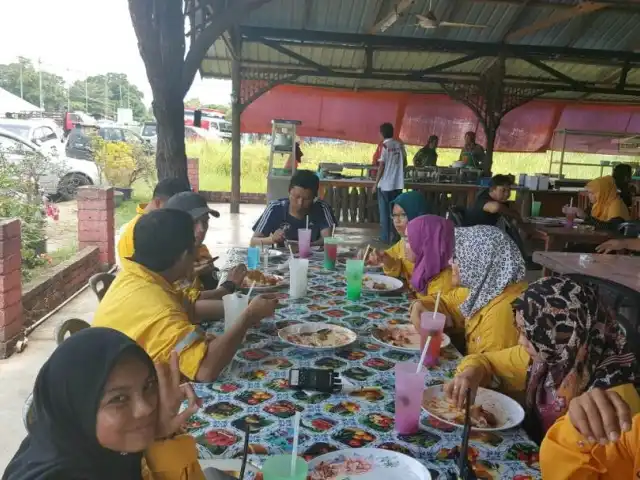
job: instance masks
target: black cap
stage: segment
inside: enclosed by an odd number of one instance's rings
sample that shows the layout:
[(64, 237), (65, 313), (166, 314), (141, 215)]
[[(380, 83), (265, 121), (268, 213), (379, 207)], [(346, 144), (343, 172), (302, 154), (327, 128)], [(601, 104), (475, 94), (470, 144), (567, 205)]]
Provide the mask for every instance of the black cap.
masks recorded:
[(209, 214), (217, 218), (220, 216), (219, 212), (209, 208), (205, 199), (197, 193), (188, 191), (190, 192), (180, 192), (171, 197), (165, 204), (165, 208), (179, 210), (189, 213), (194, 220), (206, 215)]

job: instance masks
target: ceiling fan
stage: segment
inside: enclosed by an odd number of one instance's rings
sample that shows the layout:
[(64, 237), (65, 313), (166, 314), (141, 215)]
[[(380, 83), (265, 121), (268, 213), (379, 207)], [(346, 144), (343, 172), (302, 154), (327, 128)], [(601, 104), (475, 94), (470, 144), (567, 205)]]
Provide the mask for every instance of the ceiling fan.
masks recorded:
[(430, 0), (429, 5), (429, 10), (426, 15), (415, 14), (418, 20), (418, 26), (427, 29), (434, 29), (440, 27), (450, 27), (473, 28), (485, 28), (489, 26), (484, 25), (461, 23), (451, 22), (443, 21), (445, 22), (440, 22), (435, 15), (432, 9), (432, 4), (431, 0)]

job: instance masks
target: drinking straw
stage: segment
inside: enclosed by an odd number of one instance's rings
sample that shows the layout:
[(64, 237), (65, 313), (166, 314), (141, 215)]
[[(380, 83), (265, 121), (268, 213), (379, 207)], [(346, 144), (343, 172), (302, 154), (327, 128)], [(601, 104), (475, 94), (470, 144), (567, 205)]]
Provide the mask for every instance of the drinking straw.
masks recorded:
[(253, 282), (248, 292), (247, 296), (250, 297), (253, 290), (255, 286), (256, 282), (257, 281), (253, 281)]
[(332, 237), (336, 236), (335, 235), (335, 232), (336, 224), (334, 224), (332, 228), (331, 238)]
[(368, 254), (368, 252), (370, 248), (370, 244), (368, 244), (365, 250), (362, 260), (366, 263), (366, 258)]
[(306, 229), (310, 228), (309, 227), (309, 217), (307, 214), (306, 219)]
[(300, 412), (296, 411), (294, 418), (294, 423), (293, 442), (292, 449), (291, 468), (291, 472), (290, 476), (294, 477), (297, 455), (299, 436), (300, 416)]
[(243, 450), (243, 456), (241, 468), (239, 478), (239, 480), (243, 480), (245, 472), (248, 455), (249, 446), (250, 428), (250, 424), (246, 424), (245, 429), (245, 436)]
[(294, 257), (294, 256), (291, 245), (292, 244), (288, 243), (288, 248), (290, 252), (290, 256), (292, 260)]
[(570, 197), (570, 208), (572, 207), (573, 203), (573, 197)]
[[(431, 341), (433, 336), (429, 335), (422, 350), (416, 373), (420, 373)], [(438, 291), (434, 310), (432, 319), (435, 319), (436, 313), (437, 313), (441, 295), (441, 291)]]

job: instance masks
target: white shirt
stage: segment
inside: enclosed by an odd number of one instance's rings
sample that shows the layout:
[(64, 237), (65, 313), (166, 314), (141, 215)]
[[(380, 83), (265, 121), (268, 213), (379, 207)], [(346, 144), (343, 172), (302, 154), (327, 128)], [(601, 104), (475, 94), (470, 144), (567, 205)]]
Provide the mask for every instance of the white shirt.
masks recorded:
[(381, 156), (379, 162), (385, 164), (383, 173), (379, 182), (378, 187), (383, 191), (402, 190), (404, 187), (404, 164), (406, 157), (406, 153), (404, 145), (400, 142), (394, 139), (385, 139), (383, 143)]

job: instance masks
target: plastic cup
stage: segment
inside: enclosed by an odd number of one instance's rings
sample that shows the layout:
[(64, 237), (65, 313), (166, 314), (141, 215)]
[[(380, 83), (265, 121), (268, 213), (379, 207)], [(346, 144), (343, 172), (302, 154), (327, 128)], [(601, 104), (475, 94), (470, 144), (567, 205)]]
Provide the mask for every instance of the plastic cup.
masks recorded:
[(422, 398), (427, 370), (423, 369), (418, 374), (416, 371), (418, 366), (417, 362), (398, 362), (395, 366), (395, 431), (400, 434), (413, 434), (419, 431), (419, 423), (422, 406)]
[(297, 457), (295, 464), (295, 469), (292, 473), (291, 465), (292, 455), (275, 455), (269, 457), (265, 462), (262, 468), (262, 472), (264, 480), (306, 480), (308, 473), (308, 464), (303, 458)]
[(427, 339), (430, 335), (432, 337), (423, 364), (424, 366), (433, 367), (438, 365), (439, 361), (439, 357), (442, 339), (442, 333), (445, 325), (446, 317), (443, 313), (439, 313), (428, 312), (423, 312), (421, 315), (420, 333), (421, 341), (420, 352), (423, 349)]
[(258, 268), (260, 261), (260, 257), (261, 249), (258, 247), (249, 247), (247, 255), (247, 268), (250, 270), (254, 270)]
[(339, 240), (332, 237), (326, 237), (324, 240), (324, 260), (323, 267), (328, 270), (335, 270), (336, 266), (338, 244)]
[(307, 258), (311, 256), (311, 229), (298, 229), (298, 238), (299, 256), (302, 258)]
[(307, 292), (308, 276), (307, 278), (308, 273), (309, 259), (290, 258), (289, 262), (290, 276), (290, 287), (289, 296), (293, 299), (304, 297)]
[(539, 217), (540, 215), (541, 205), (541, 201), (532, 201), (531, 206), (531, 217)]
[(232, 293), (222, 297), (224, 312), (224, 328), (225, 332), (229, 330), (234, 325), (241, 314), (247, 307), (249, 302), (249, 297), (250, 296), (238, 293)]
[(362, 287), (362, 283), (364, 271), (364, 260), (348, 259), (346, 262), (346, 271), (345, 273), (347, 285), (347, 299), (354, 301), (360, 299)]

